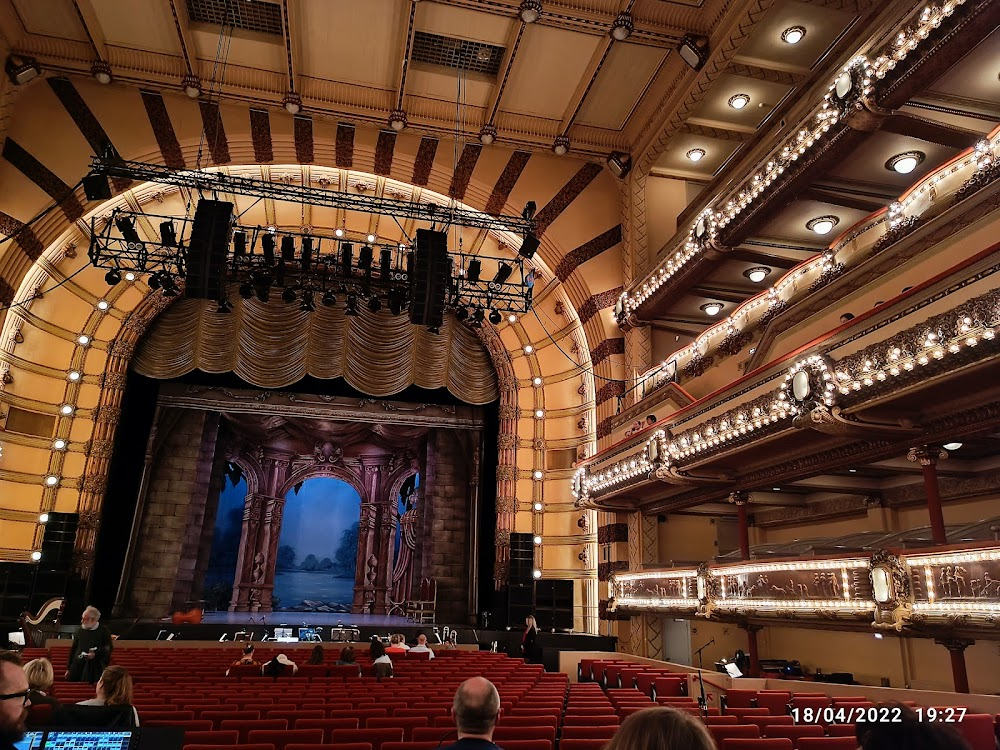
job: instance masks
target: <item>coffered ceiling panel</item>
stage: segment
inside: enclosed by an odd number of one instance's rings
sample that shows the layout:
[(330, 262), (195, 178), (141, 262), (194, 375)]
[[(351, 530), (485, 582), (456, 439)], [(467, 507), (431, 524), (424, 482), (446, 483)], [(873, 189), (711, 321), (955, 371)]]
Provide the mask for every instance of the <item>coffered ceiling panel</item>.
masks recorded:
[[(711, 177), (740, 145), (739, 140), (727, 140), (689, 133), (681, 133), (671, 140), (667, 148), (660, 156), (654, 166), (654, 171), (671, 173), (671, 175), (705, 180)], [(693, 151), (704, 151), (704, 155), (697, 161), (693, 161), (688, 154)]]
[(940, 92), (952, 96), (956, 96), (989, 103), (995, 108), (1000, 98), (1000, 44), (1000, 33), (995, 32), (978, 46), (952, 69), (931, 85), (929, 94)]
[[(764, 235), (771, 237), (778, 237), (821, 249), (826, 247), (842, 233), (869, 214), (863, 211), (852, 209), (812, 200), (800, 200), (793, 203), (767, 225)], [(820, 235), (806, 227), (810, 220), (824, 216), (836, 217), (839, 221), (828, 233)]]
[[(784, 0), (777, 3), (766, 15), (740, 50), (737, 60), (748, 64), (759, 62), (788, 70), (809, 69), (849, 25), (854, 17), (852, 13), (790, 0)], [(805, 32), (797, 44), (789, 44), (781, 38), (786, 30), (800, 27)]]
[[(790, 86), (725, 73), (719, 79), (689, 122), (717, 127), (730, 127), (738, 130), (750, 132), (754, 131), (775, 106), (792, 90)], [(741, 108), (734, 107), (730, 102), (735, 102), (734, 97), (749, 96), (749, 101)]]
[(479, 41), (500, 46), (504, 45), (511, 26), (518, 22), (512, 17), (477, 12), (473, 10), (431, 2), (418, 3), (415, 19), (415, 29), (449, 37)]
[(86, 32), (72, 3), (68, 0), (12, 0), (12, 4), (22, 24), (28, 33), (83, 41), (87, 40)]
[(220, 45), (221, 27), (197, 24), (191, 26), (191, 37), (196, 49), (197, 57), (213, 65), (218, 58), (220, 64), (216, 75), (221, 75), (223, 59), (227, 66), (234, 66), (278, 72), (285, 72), (287, 68), (285, 50), (281, 37), (271, 36), (249, 32), (237, 32)]
[[(900, 193), (959, 152), (953, 149), (914, 138), (885, 132), (877, 132), (851, 154), (850, 158), (844, 160), (829, 173), (831, 177), (849, 180), (871, 185), (883, 185), (892, 186), (895, 192)], [(893, 156), (911, 151), (923, 153), (925, 158), (912, 172), (903, 174), (887, 169), (885, 165)]]
[(181, 55), (181, 50), (173, 18), (168, 2), (143, 4), (142, 12), (123, 12), (122, 3), (115, 0), (90, 0), (98, 19), (102, 31), (108, 44), (131, 49), (143, 49), (173, 55)]
[(579, 124), (618, 130), (622, 129), (634, 108), (647, 89), (668, 54), (664, 49), (632, 44), (614, 44), (577, 118)]
[(601, 41), (600, 37), (534, 24), (527, 29), (511, 73), (507, 91), (503, 97), (502, 109), (510, 112), (533, 115), (557, 120), (561, 119), (570, 101), (577, 83), (584, 74), (594, 52)]
[(388, 88), (396, 88), (408, 18), (404, 10), (406, 4), (391, 0), (367, 0), (363, 3), (332, 3), (327, 0), (304, 0), (299, 3), (298, 20), (295, 31), (300, 37), (301, 62), (300, 69), (303, 74), (318, 78)]

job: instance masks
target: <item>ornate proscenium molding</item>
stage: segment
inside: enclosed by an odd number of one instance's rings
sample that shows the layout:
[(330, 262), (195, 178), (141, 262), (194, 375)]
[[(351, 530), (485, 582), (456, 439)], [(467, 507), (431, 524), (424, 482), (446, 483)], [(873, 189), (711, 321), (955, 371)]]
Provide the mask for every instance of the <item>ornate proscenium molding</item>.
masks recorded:
[(889, 630), (902, 635), (932, 637), (970, 632), (978, 637), (1000, 637), (1000, 544), (965, 546), (928, 553), (901, 554), (880, 549), (869, 557), (819, 558), (719, 565), (704, 563), (698, 567), (616, 574), (610, 583), (613, 609), (620, 613), (658, 613), (683, 617), (700, 617), (729, 622), (825, 622), (840, 628)]

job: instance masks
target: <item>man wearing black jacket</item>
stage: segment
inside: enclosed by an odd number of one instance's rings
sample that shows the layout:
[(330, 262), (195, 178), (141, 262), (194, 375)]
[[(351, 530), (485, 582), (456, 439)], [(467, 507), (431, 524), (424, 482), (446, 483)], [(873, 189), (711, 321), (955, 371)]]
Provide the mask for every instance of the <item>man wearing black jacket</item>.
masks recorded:
[(15, 652), (3, 650), (0, 654), (0, 750), (11, 750), (15, 747), (14, 743), (22, 739), (25, 731), (29, 705), (29, 685), (21, 665), (20, 656)]
[(94, 606), (87, 606), (82, 615), (80, 628), (73, 638), (67, 671), (65, 676), (68, 681), (76, 682), (81, 681), (95, 684), (101, 677), (104, 670), (110, 663), (113, 645), (110, 631), (100, 623), (101, 614)]

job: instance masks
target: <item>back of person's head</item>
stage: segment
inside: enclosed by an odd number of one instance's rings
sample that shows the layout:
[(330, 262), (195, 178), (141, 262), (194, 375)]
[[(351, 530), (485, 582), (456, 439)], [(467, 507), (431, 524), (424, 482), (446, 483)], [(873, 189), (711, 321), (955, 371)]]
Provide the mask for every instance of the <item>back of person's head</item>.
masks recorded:
[(252, 655), (254, 652), (254, 646), (251, 644), (247, 644), (247, 645), (244, 649), (243, 653), (246, 655)]
[(386, 653), (384, 645), (379, 640), (373, 640), (370, 647), (370, 655), (373, 660), (385, 656)]
[(417, 637), (417, 643), (422, 646), (425, 646), (427, 643), (427, 636), (423, 633), (419, 633)]
[(264, 665), (263, 674), (267, 676), (277, 677), (283, 674), (286, 666), (279, 661), (278, 657), (274, 657)]
[(497, 721), (500, 710), (500, 698), (496, 688), (490, 681), (482, 677), (474, 677), (463, 682), (454, 695), (452, 711), (458, 732), (465, 735), (491, 735)]
[(106, 705), (122, 705), (131, 704), (133, 692), (133, 682), (130, 674), (123, 666), (113, 665), (105, 669), (101, 677), (102, 691)]
[(606, 746), (604, 750), (715, 750), (715, 744), (711, 735), (706, 727), (699, 719), (671, 708), (663, 707), (655, 707), (642, 710), (633, 714), (626, 719)]
[(347, 663), (354, 663), (356, 659), (356, 655), (355, 650), (350, 646), (346, 646), (341, 652), (340, 661)]
[(856, 737), (861, 750), (970, 750), (970, 746), (956, 730), (946, 724), (925, 722), (908, 706), (896, 703), (888, 703), (877, 706), (878, 710), (887, 709), (892, 720), (877, 722), (858, 723), (856, 727)]
[(309, 660), (309, 664), (323, 664), (324, 660), (324, 648), (320, 645), (316, 645), (313, 649)]
[(44, 692), (50, 689), (54, 681), (54, 671), (51, 662), (46, 658), (36, 658), (24, 665), (24, 671), (29, 683), (29, 687), (33, 690)]

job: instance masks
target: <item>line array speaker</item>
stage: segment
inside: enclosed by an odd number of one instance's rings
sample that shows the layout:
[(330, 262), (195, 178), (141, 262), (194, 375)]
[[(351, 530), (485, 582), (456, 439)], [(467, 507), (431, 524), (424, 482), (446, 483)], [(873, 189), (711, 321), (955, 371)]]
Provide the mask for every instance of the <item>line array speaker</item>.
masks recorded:
[(509, 584), (513, 586), (531, 586), (533, 582), (534, 554), (533, 535), (513, 532), (510, 536), (510, 553)]
[(188, 251), (188, 264), (185, 295), (190, 298), (219, 300), (222, 295), (233, 212), (233, 203), (203, 199), (198, 204), (193, 222)]
[(410, 276), (410, 301), (409, 314), (411, 323), (431, 327), (441, 327), (443, 320), (446, 297), (450, 281), (450, 272), (446, 233), (422, 229), (417, 229), (415, 259), (413, 272)]

